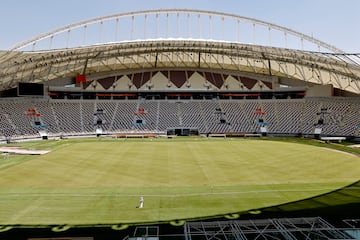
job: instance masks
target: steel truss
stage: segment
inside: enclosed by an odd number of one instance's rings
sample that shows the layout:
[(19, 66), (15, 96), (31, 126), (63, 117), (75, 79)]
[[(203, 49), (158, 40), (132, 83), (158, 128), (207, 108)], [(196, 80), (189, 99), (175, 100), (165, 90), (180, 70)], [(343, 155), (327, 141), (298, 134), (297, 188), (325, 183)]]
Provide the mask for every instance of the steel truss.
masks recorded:
[(234, 239), (238, 240), (255, 239), (293, 240), (298, 239), (355, 239), (343, 230), (336, 228), (320, 217), (315, 217), (313, 218), (292, 218), (272, 219), (250, 220), (225, 221), (205, 222), (189, 222), (185, 224), (184, 231), (185, 239), (190, 240), (194, 239), (199, 240), (221, 240)]

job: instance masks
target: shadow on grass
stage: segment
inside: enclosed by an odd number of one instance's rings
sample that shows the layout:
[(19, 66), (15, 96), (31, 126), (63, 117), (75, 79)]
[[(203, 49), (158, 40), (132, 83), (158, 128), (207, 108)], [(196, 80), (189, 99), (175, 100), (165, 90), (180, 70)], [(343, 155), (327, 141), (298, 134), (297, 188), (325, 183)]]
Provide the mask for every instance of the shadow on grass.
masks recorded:
[(354, 217), (358, 218), (360, 215), (360, 181), (357, 182), (336, 190), (318, 196), (270, 207), (259, 209), (255, 209), (246, 213), (240, 213), (242, 218), (262, 218), (285, 217), (295, 217), (320, 216), (330, 218), (350, 218)]

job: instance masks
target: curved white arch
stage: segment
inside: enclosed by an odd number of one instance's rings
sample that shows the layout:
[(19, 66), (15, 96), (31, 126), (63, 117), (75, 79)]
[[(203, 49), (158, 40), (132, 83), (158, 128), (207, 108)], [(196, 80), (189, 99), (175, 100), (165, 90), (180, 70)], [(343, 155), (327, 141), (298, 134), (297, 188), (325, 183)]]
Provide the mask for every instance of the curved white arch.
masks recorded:
[(99, 17), (79, 22), (64, 26), (49, 32), (42, 34), (34, 38), (16, 45), (10, 50), (20, 50), (37, 42), (45, 39), (50, 38), (58, 34), (71, 31), (72, 29), (76, 29), (81, 27), (85, 27), (91, 24), (99, 23), (110, 20), (128, 17), (132, 17), (140, 15), (144, 15), (169, 14), (179, 14), (206, 15), (210, 17), (215, 16), (223, 18), (229, 18), (234, 19), (238, 21), (246, 21), (258, 25), (266, 26), (270, 29), (274, 29), (290, 35), (300, 39), (305, 40), (316, 45), (324, 48), (336, 53), (345, 53), (341, 49), (308, 35), (299, 32), (292, 29), (288, 28), (275, 24), (253, 18), (228, 13), (224, 13), (215, 11), (211, 11), (188, 9), (155, 9), (153, 10), (145, 10), (122, 13)]

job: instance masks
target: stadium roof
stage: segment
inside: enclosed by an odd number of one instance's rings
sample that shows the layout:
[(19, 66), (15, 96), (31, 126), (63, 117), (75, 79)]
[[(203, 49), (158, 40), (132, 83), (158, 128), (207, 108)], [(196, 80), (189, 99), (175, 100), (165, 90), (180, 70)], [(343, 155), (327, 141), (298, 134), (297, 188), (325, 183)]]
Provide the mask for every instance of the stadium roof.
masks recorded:
[[(346, 54), (337, 48), (308, 36), (287, 28), (255, 19), (224, 13), (183, 9), (162, 9), (119, 14), (101, 17), (69, 25), (39, 36), (20, 44), (8, 51), (0, 52), (0, 91), (16, 87), (18, 82), (44, 82), (69, 77), (74, 77), (79, 74), (86, 75), (89, 79), (118, 74), (122, 72), (154, 71), (158, 69), (198, 69), (213, 70), (225, 72), (242, 72), (286, 79), (298, 86), (301, 80), (303, 85), (312, 84), (331, 84), (336, 88), (358, 94), (360, 93), (360, 56), (355, 54)], [(258, 38), (263, 39), (264, 35), (277, 31), (286, 36), (284, 45), (254, 42), (250, 44), (239, 40), (239, 25), (244, 21), (253, 26), (253, 34), (257, 25), (267, 28)], [(102, 35), (106, 23), (115, 28), (116, 35), (126, 35), (118, 32), (120, 20), (130, 26), (130, 37), (110, 39)], [(327, 50), (327, 52), (292, 48), (288, 46), (290, 36), (298, 39), (302, 46), (307, 41), (317, 46)], [(100, 27), (99, 39), (93, 41), (88, 35), (93, 24)], [(192, 21), (197, 22), (197, 30), (202, 32), (209, 31), (208, 38), (193, 36)], [(228, 26), (233, 26), (237, 40), (223, 32), (232, 32), (224, 26), (225, 20)], [(84, 42), (79, 44), (78, 35), (77, 30), (83, 33)], [(159, 22), (166, 22), (163, 34)], [(155, 27), (157, 33), (153, 33), (148, 29)], [(139, 17), (143, 20), (140, 24), (135, 19)], [(47, 47), (41, 47), (45, 45), (44, 41), (50, 42)], [(56, 39), (63, 39), (55, 45)], [(203, 23), (203, 15), (207, 23)], [(33, 47), (29, 51), (26, 47)], [(209, 26), (204, 29), (204, 25)]]

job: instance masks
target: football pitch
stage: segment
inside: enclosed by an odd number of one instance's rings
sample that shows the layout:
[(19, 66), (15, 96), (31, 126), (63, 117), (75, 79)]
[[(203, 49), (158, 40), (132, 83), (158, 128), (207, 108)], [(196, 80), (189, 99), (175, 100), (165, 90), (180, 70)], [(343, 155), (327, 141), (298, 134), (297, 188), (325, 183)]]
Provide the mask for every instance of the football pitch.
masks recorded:
[[(320, 195), (348, 185), (360, 179), (360, 160), (358, 156), (326, 148), (295, 142), (247, 139), (226, 139), (188, 138), (160, 139), (115, 139), (97, 138), (95, 139), (76, 139), (52, 140), (15, 144), (24, 148), (31, 149), (51, 150), (48, 154), (34, 156), (12, 155), (0, 158), (0, 225), (46, 225), (127, 224), (165, 222), (176, 220), (205, 218), (249, 211), (295, 201)], [(137, 208), (141, 196), (145, 199), (143, 208)]]

